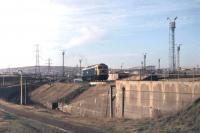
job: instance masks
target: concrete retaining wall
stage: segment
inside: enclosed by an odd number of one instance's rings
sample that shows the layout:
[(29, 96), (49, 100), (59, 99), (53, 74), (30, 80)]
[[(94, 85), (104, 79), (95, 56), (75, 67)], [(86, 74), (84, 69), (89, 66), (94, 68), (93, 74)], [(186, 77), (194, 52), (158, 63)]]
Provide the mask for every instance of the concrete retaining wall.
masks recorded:
[(99, 85), (91, 86), (85, 91), (78, 96), (69, 103), (64, 102), (60, 101), (59, 104), (59, 109), (64, 112), (67, 112), (72, 114), (81, 116), (86, 117), (109, 117), (110, 102), (109, 99), (110, 98), (109, 89), (111, 84), (97, 84)]
[(63, 112), (67, 112), (72, 114), (81, 116), (86, 117), (105, 117), (109, 116), (109, 107), (110, 105), (108, 99), (109, 101), (108, 93), (103, 93), (105, 94), (100, 94), (92, 96), (87, 96), (89, 97), (85, 98), (82, 99), (67, 105), (68, 104), (65, 104), (59, 103), (59, 109), (63, 111)]
[(125, 88), (124, 99), (124, 117), (127, 118), (139, 119), (149, 117), (154, 117), (159, 116), (166, 113), (178, 111), (199, 97), (200, 97), (200, 81), (192, 82), (170, 81), (125, 81), (119, 80), (121, 81), (116, 81), (116, 101), (115, 113), (115, 117), (122, 117), (122, 95), (123, 97), (122, 88)]

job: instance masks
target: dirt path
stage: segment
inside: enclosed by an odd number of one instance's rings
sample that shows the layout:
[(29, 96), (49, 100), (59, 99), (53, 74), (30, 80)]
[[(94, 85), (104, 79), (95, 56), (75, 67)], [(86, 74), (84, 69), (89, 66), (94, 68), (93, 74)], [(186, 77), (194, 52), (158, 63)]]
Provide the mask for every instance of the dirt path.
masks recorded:
[(74, 123), (68, 122), (51, 118), (37, 114), (36, 114), (32, 112), (22, 111), (24, 110), (14, 108), (14, 107), (7, 106), (6, 104), (0, 104), (0, 108), (3, 112), (4, 111), (8, 113), (11, 113), (15, 115), (20, 117), (24, 117), (30, 119), (38, 121), (42, 123), (44, 123), (48, 125), (62, 129), (67, 132), (72, 133), (101, 133), (100, 129), (97, 129), (89, 127), (78, 125), (77, 125)]

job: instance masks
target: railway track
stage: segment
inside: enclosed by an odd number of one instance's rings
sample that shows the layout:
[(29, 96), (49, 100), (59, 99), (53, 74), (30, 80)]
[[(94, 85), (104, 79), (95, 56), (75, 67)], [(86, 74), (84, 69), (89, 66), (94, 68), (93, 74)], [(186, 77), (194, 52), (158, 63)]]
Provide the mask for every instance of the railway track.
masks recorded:
[(67, 133), (100, 133), (102, 132), (98, 129), (93, 128), (79, 125), (77, 125), (74, 123), (72, 123), (56, 119), (51, 118), (30, 112), (24, 111), (20, 109), (15, 109), (17, 108), (7, 106), (2, 104), (0, 104), (0, 110), (7, 113), (21, 117), (27, 118), (28, 119), (35, 120), (50, 126), (53, 127), (55, 127)]

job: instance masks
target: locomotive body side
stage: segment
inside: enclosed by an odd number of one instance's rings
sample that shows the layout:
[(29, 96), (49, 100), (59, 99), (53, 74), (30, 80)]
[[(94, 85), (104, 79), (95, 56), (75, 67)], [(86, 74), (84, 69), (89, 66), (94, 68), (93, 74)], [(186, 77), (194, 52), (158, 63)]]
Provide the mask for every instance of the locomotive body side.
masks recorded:
[(84, 81), (98, 81), (107, 80), (108, 78), (108, 66), (104, 64), (99, 64), (91, 66), (90, 66), (84, 69), (83, 68), (82, 75), (83, 73), (82, 78)]

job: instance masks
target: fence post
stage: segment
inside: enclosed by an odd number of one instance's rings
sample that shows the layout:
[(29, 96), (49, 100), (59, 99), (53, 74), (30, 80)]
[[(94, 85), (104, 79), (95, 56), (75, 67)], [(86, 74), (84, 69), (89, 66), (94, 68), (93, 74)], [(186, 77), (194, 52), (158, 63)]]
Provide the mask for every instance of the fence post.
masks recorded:
[(122, 91), (122, 118), (124, 118), (124, 114), (125, 102), (125, 88), (123, 86)]

